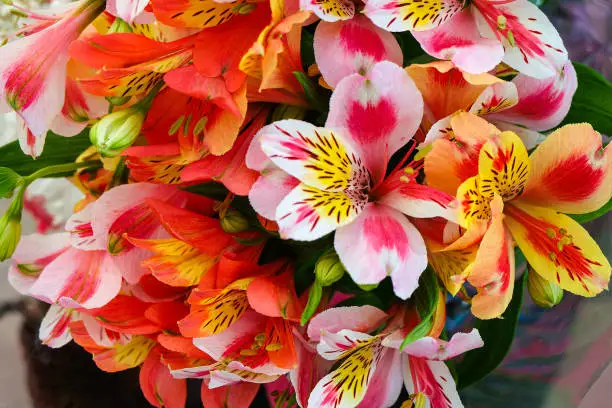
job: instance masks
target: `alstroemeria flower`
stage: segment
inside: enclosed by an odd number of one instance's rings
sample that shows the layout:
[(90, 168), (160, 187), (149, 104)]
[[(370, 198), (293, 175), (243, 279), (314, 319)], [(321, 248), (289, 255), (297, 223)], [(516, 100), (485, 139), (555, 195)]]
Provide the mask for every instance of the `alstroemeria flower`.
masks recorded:
[(51, 128), (53, 122), (63, 110), (66, 93), (66, 65), (69, 59), (68, 48), (71, 42), (77, 39), (82, 31), (104, 10), (104, 0), (82, 0), (74, 6), (56, 22), (43, 29), (25, 37), (11, 42), (2, 47), (2, 57), (0, 61), (0, 112), (6, 112), (13, 109), (22, 117), (30, 131), (21, 142), (24, 152), (36, 157), (42, 152), (47, 131)]
[[(263, 182), (256, 182), (249, 195), (253, 208), (266, 217), (273, 213), (282, 237), (305, 241), (315, 240), (335, 230), (335, 249), (352, 278), (359, 284), (374, 284), (391, 275), (396, 294), (404, 299), (409, 297), (417, 286), (419, 277), (427, 263), (425, 245), (419, 233), (405, 215), (416, 217), (450, 216), (449, 205), (453, 200), (451, 196), (416, 182), (416, 164), (395, 171), (385, 178), (388, 162), (391, 156), (408, 142), (418, 127), (422, 116), (422, 99), (413, 82), (404, 70), (389, 61), (376, 64), (367, 76), (355, 74), (345, 78), (337, 85), (331, 100), (330, 111), (325, 128), (318, 128), (308, 123), (295, 120), (280, 121), (264, 127), (254, 140), (247, 158), (247, 165), (262, 172)], [(300, 181), (287, 195), (285, 188), (293, 183), (283, 172)], [(267, 181), (270, 177), (288, 181), (279, 182)]]
[(489, 71), (502, 61), (524, 74), (538, 78), (545, 78), (553, 75), (564, 65), (568, 58), (563, 42), (556, 30), (542, 11), (527, 0), (472, 0), (465, 8), (463, 0), (435, 0), (427, 3), (417, 0), (367, 0), (364, 12), (378, 26), (390, 31), (401, 31), (410, 30), (426, 52), (436, 58), (452, 60), (460, 69), (470, 73), (481, 73)]
[(377, 407), (386, 408), (393, 406), (397, 400), (404, 384), (409, 394), (423, 393), (432, 408), (463, 408), (452, 375), (443, 361), (475, 348), (482, 347), (483, 343), (478, 331), (474, 329), (469, 333), (456, 333), (449, 342), (432, 337), (425, 337), (407, 345), (401, 353), (398, 349), (407, 333), (406, 328), (383, 330), (380, 334), (370, 335), (391, 317), (373, 306), (332, 308), (312, 318), (308, 330), (309, 339), (318, 343), (317, 349), (320, 356), (328, 360), (340, 360), (340, 365), (320, 380), (310, 395), (307, 407), (330, 408)]
[(149, 0), (108, 0), (107, 2), (106, 9), (109, 13), (115, 16), (119, 17), (127, 22), (132, 23), (142, 13), (149, 2)]
[[(607, 288), (611, 272), (609, 263), (595, 242), (577, 222), (562, 213), (579, 214), (596, 210), (609, 201), (612, 195), (612, 148), (603, 149), (601, 136), (586, 124), (564, 126), (547, 137), (529, 157), (525, 146), (516, 134), (508, 131), (502, 132), (482, 119), (467, 113), (460, 113), (450, 120), (457, 141), (437, 140), (426, 158), (426, 174), (430, 185), (458, 185), (459, 224), (473, 235), (482, 236), (482, 241), (467, 280), (480, 291), (472, 300), (472, 313), (479, 318), (493, 318), (501, 315), (509, 303), (514, 283), (514, 241), (520, 247), (534, 271), (546, 279), (575, 294), (592, 297)], [(442, 170), (427, 174), (427, 168)]]
[(449, 61), (440, 61), (422, 65), (412, 65), (406, 68), (424, 97), (425, 109), (422, 130), (427, 133), (424, 142), (429, 143), (441, 137), (452, 138), (451, 116), (461, 109), (483, 117), (500, 129), (513, 131), (519, 135), (528, 148), (532, 148), (545, 137), (537, 132), (550, 129), (558, 125), (569, 110), (572, 98), (577, 88), (577, 76), (570, 61), (555, 75), (545, 79), (536, 79), (520, 73), (513, 80), (508, 82), (487, 73), (479, 74), (470, 74), (462, 72)]

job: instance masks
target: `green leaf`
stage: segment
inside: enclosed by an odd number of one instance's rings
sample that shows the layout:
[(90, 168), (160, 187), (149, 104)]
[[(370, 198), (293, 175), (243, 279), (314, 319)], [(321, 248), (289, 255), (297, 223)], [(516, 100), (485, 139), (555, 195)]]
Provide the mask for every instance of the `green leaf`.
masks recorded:
[(581, 63), (573, 63), (578, 79), (578, 87), (573, 99), (569, 112), (561, 124), (578, 123), (588, 122), (598, 131), (608, 135), (612, 134), (612, 84), (607, 80), (597, 71)]
[(328, 103), (328, 98), (324, 98), (320, 92), (320, 87), (313, 82), (304, 72), (298, 71), (292, 72), (302, 87), (307, 100), (311, 104), (312, 108), (320, 112), (327, 112), (329, 108)]
[(312, 316), (316, 311), (318, 307), (322, 297), (323, 289), (322, 285), (316, 280), (315, 280), (310, 289), (307, 304), (301, 316), (301, 325), (303, 326), (309, 321)]
[(405, 66), (409, 65), (410, 61), (417, 57), (425, 54), (419, 42), (413, 36), (410, 31), (405, 31), (403, 32), (397, 32), (393, 34), (398, 42), (402, 51), (403, 57), (403, 65)]
[(314, 35), (312, 31), (307, 27), (302, 28), (301, 45), (301, 54), (303, 69), (307, 70), (309, 66), (310, 66), (316, 62), (315, 59), (313, 41), (314, 43)]
[(216, 182), (208, 182), (189, 186), (183, 189), (189, 192), (207, 197), (215, 200), (222, 201), (225, 199), (229, 191), (227, 189), (223, 184)]
[(582, 224), (596, 219), (606, 214), (612, 210), (612, 198), (606, 204), (597, 210), (590, 213), (582, 214), (569, 214), (573, 219)]
[(419, 287), (415, 295), (417, 309), (419, 313), (421, 320), (404, 339), (400, 347), (400, 351), (407, 345), (427, 335), (433, 326), (433, 317), (439, 300), (440, 292), (437, 278), (434, 272), (428, 267), (420, 278)]
[(528, 273), (526, 272), (515, 284), (511, 302), (501, 318), (488, 320), (479, 320), (475, 325), (483, 339), (484, 343), (483, 347), (466, 353), (462, 362), (456, 366), (458, 378), (458, 388), (462, 389), (479, 381), (485, 377), (495, 369), (503, 360), (509, 351), (514, 338), (522, 305), (524, 288)]
[(22, 181), (22, 177), (11, 169), (6, 167), (0, 167), (0, 198), (5, 198), (11, 196), (14, 190)]
[[(79, 134), (69, 138), (57, 135), (48, 131), (43, 152), (40, 157), (34, 159), (22, 152), (18, 141), (12, 142), (4, 146), (0, 147), (0, 158), (2, 158), (2, 165), (11, 169), (22, 176), (30, 175), (36, 171), (49, 166), (70, 163), (74, 162), (79, 155), (91, 145), (88, 135), (90, 130), (86, 129)], [(63, 177), (67, 174), (55, 174), (49, 177)]]

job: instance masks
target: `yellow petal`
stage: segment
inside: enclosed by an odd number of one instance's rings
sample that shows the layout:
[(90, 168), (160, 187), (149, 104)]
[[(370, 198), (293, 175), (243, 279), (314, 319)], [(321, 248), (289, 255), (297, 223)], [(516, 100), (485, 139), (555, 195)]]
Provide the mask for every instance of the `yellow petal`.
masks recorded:
[(430, 264), (442, 282), (449, 293), (454, 296), (458, 293), (469, 274), (473, 263), (476, 257), (478, 246), (475, 245), (462, 250), (452, 251), (430, 252), (429, 257)]
[(609, 201), (612, 195), (612, 147), (602, 148), (602, 136), (587, 124), (566, 125), (554, 132), (545, 139), (531, 155), (532, 171), (526, 190), (521, 200), (529, 204), (552, 208), (565, 213), (579, 214), (595, 211)]
[(522, 194), (526, 185), (529, 176), (530, 164), (527, 150), (519, 137), (514, 132), (504, 132), (485, 144), (482, 148), (479, 155), (478, 169), (479, 175), (479, 190), (482, 195), (489, 198), (496, 194), (500, 195), (504, 201), (509, 201)]
[(464, 228), (469, 229), (475, 223), (487, 222), (491, 218), (490, 199), (485, 197), (480, 194), (479, 184), (479, 180), (476, 176), (468, 179), (460, 185), (457, 191), (457, 199), (459, 204), (458, 211), (458, 223)]
[(587, 231), (575, 221), (569, 217), (549, 209), (524, 204), (514, 203), (506, 207), (506, 224), (510, 230), (514, 239), (523, 252), (528, 262), (538, 274), (566, 290), (576, 294), (588, 297), (594, 296), (608, 287), (611, 271), (610, 264), (595, 241), (591, 238)]

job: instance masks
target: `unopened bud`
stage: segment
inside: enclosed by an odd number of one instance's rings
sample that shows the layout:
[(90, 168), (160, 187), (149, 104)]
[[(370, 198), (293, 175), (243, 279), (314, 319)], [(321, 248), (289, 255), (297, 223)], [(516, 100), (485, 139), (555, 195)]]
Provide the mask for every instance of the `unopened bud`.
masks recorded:
[(551, 308), (560, 303), (563, 297), (563, 289), (556, 284), (547, 280), (542, 277), (532, 269), (530, 267), (528, 274), (528, 279), (527, 284), (529, 292), (535, 304), (543, 308)]
[(324, 287), (329, 286), (340, 280), (346, 271), (338, 256), (334, 250), (330, 250), (319, 258), (315, 266), (315, 273), (317, 281)]
[(21, 236), (21, 217), (23, 205), (23, 192), (20, 192), (14, 200), (13, 200), (5, 214), (0, 219), (0, 261), (4, 261), (12, 256), (19, 241)]
[(239, 233), (245, 231), (249, 228), (249, 223), (245, 216), (244, 216), (239, 212), (233, 209), (229, 209), (221, 218), (221, 226), (224, 231), (228, 233), (234, 234)]
[(120, 18), (115, 18), (115, 19), (111, 25), (107, 33), (109, 34), (114, 33), (132, 33), (133, 31), (131, 27), (127, 22)]
[(90, 133), (90, 140), (97, 148), (99, 153), (103, 156), (111, 157), (120, 154), (122, 151), (131, 146), (139, 135), (143, 125), (145, 117), (145, 112), (137, 108), (130, 108), (114, 112), (104, 117), (91, 128)]
[(305, 116), (306, 111), (304, 108), (290, 105), (280, 105), (275, 108), (272, 114), (272, 122), (287, 119), (293, 119), (302, 120)]

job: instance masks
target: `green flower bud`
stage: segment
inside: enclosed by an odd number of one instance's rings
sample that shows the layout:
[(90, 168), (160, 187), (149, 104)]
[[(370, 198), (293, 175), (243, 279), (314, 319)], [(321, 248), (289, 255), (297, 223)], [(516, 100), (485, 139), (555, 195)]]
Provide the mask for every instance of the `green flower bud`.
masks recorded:
[(228, 233), (234, 234), (239, 233), (245, 231), (249, 229), (249, 223), (245, 216), (243, 216), (239, 211), (232, 209), (228, 209), (225, 213), (221, 218), (221, 226), (224, 231)]
[(316, 280), (324, 287), (329, 286), (340, 280), (346, 271), (338, 256), (333, 249), (328, 251), (319, 258), (315, 266), (315, 270)]
[(21, 236), (21, 217), (23, 205), (23, 194), (24, 190), (22, 189), (11, 203), (5, 214), (0, 219), (0, 261), (4, 261), (12, 256), (19, 241)]
[(529, 268), (527, 285), (530, 294), (535, 304), (543, 308), (551, 308), (560, 303), (563, 298), (563, 289), (556, 284), (547, 280), (542, 277), (531, 268)]
[(104, 117), (91, 128), (90, 133), (90, 139), (93, 145), (97, 147), (98, 151), (102, 156), (111, 157), (119, 155), (122, 151), (131, 146), (139, 135), (143, 125), (146, 113), (141, 109), (133, 107), (114, 112)]
[(361, 289), (367, 292), (371, 291), (375, 289), (380, 285), (378, 284), (365, 284), (363, 285), (358, 285), (360, 289)]
[(114, 33), (132, 33), (133, 31), (129, 23), (128, 23), (120, 18), (115, 18), (115, 19), (111, 25), (107, 33), (109, 34)]
[(272, 122), (287, 119), (293, 119), (302, 120), (305, 116), (306, 111), (304, 108), (290, 105), (278, 105), (274, 110), (272, 114)]

